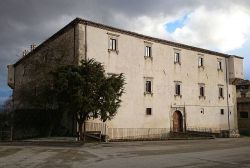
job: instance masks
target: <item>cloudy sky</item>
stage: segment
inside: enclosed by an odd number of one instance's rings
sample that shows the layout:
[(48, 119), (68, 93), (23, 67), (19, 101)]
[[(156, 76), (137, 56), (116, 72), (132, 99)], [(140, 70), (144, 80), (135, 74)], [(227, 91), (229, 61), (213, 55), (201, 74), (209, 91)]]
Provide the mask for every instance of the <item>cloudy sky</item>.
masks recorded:
[(33, 43), (39, 44), (76, 17), (80, 17), (86, 19), (152, 36), (196, 46), (225, 53), (238, 55), (244, 57), (244, 74), (246, 79), (250, 79), (250, 1), (248, 0), (188, 0), (5, 0), (1, 0), (0, 3), (0, 102), (11, 94), (11, 90), (7, 85), (7, 64), (11, 64), (20, 58), (23, 50), (29, 48), (29, 45)]

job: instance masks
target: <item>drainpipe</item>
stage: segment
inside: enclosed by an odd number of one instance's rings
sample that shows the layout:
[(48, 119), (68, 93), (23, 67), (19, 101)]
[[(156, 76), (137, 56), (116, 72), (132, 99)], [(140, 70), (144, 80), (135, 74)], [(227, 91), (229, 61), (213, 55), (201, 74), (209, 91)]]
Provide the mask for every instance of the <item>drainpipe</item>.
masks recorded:
[(228, 59), (230, 58), (225, 58), (226, 70), (226, 83), (227, 97), (227, 103), (228, 117), (228, 129), (230, 135), (230, 115), (229, 102), (229, 98), (228, 87), (229, 83), (228, 74)]
[(87, 21), (85, 24), (85, 60), (87, 60)]
[(185, 102), (184, 105), (184, 132), (188, 131), (185, 129), (187, 128), (186, 125), (186, 111)]

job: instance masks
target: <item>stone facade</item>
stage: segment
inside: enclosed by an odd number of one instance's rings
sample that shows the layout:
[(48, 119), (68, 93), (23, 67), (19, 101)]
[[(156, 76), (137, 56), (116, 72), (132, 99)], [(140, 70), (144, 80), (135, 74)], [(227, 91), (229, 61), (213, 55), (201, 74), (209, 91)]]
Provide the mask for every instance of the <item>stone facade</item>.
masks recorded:
[[(122, 103), (115, 118), (106, 123), (108, 128), (118, 130), (117, 135), (121, 134), (123, 129), (136, 129), (155, 128), (173, 130), (200, 129), (209, 129), (215, 132), (222, 130), (237, 130), (236, 88), (235, 84), (238, 80), (243, 78), (242, 58), (237, 56), (229, 55), (186, 45), (155, 38), (88, 21), (77, 18), (22, 59), (14, 64), (14, 96), (18, 91), (18, 86), (22, 87), (21, 81), (28, 81), (23, 74), (24, 65), (34, 59), (43, 58), (44, 54), (43, 51), (47, 51), (47, 47), (52, 49), (48, 57), (52, 59), (63, 55), (56, 48), (67, 50), (67, 55), (63, 60), (56, 62), (48, 62), (53, 67), (59, 64), (79, 64), (80, 60), (93, 58), (104, 64), (107, 74), (117, 73), (124, 73), (126, 80), (125, 93), (122, 97)], [(10, 80), (8, 85), (12, 86)], [(41, 68), (39, 71), (44, 72)], [(34, 80), (33, 76), (30, 80)]]
[(238, 124), (239, 130), (241, 134), (250, 135), (250, 81), (244, 80), (246, 81), (243, 81), (237, 85), (237, 102), (238, 120)]

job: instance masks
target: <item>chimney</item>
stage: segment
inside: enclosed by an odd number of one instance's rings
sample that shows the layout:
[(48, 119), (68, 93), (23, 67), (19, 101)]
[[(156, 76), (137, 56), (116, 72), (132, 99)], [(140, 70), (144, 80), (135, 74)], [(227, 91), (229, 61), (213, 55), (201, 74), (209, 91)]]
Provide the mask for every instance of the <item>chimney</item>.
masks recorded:
[(28, 54), (29, 52), (29, 51), (25, 49), (22, 53), (22, 56), (24, 56)]
[(36, 48), (36, 44), (34, 43), (30, 45), (30, 50), (32, 51)]

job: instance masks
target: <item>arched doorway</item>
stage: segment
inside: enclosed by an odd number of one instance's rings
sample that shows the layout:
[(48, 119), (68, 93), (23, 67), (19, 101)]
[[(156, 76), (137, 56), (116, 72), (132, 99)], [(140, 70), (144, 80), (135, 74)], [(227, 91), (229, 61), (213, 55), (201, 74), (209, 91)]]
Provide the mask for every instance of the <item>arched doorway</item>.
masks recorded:
[(175, 111), (173, 114), (173, 132), (182, 132), (183, 130), (183, 120), (182, 113), (179, 111)]

